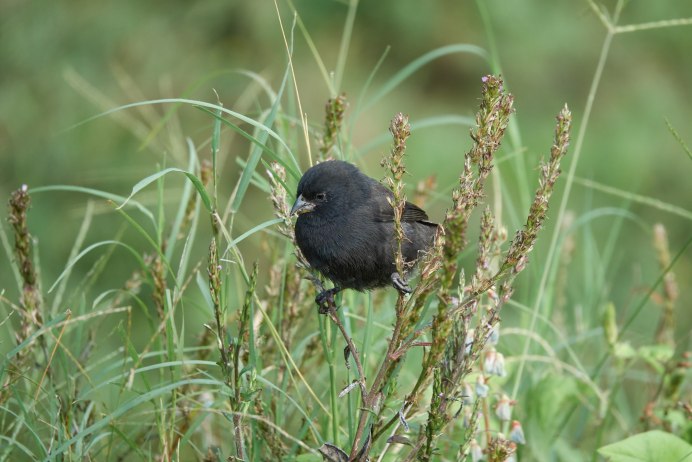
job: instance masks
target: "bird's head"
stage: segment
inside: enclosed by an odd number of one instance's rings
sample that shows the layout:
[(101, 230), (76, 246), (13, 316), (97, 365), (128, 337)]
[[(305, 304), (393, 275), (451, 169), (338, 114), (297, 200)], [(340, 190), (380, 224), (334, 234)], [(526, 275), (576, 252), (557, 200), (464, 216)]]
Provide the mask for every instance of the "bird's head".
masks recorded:
[(353, 165), (344, 161), (332, 160), (317, 164), (306, 171), (298, 184), (296, 200), (291, 210), (291, 215), (296, 214), (300, 215), (310, 213), (317, 213), (326, 217), (332, 214), (338, 214), (346, 208), (366, 195), (368, 190), (367, 180), (363, 182), (363, 177), (367, 178)]

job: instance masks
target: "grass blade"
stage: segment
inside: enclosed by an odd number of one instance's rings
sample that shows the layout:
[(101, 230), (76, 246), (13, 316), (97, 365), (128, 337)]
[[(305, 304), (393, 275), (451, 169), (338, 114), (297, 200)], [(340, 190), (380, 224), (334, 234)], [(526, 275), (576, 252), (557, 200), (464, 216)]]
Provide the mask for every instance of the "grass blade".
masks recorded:
[(193, 184), (197, 190), (208, 212), (213, 211), (212, 206), (211, 199), (208, 194), (204, 185), (198, 177), (192, 173), (178, 168), (170, 167), (155, 173), (138, 182), (133, 188), (131, 193), (120, 206), (117, 207), (117, 210), (122, 209), (129, 201), (133, 196), (153, 182), (167, 174), (173, 172), (183, 173)]
[(487, 52), (478, 46), (467, 44), (453, 44), (438, 48), (424, 54), (407, 65), (399, 71), (384, 84), (377, 93), (368, 99), (368, 103), (361, 109), (364, 111), (373, 106), (400, 84), (418, 70), (430, 62), (438, 58), (448, 55), (458, 53), (467, 53), (478, 56), (487, 61)]

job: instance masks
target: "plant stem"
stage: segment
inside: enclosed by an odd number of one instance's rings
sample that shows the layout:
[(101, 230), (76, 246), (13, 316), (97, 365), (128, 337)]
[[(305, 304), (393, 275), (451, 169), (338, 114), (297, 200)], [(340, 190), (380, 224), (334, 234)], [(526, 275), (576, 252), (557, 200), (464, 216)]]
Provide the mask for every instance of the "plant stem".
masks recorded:
[[(578, 164), (585, 135), (596, 94), (608, 55), (613, 37), (615, 33), (612, 27), (609, 27), (602, 47), (600, 56), (587, 99), (582, 122), (577, 136), (570, 166), (565, 183), (565, 188), (555, 222), (561, 223), (565, 214), (572, 186), (574, 181), (576, 168)], [(551, 273), (554, 256), (557, 251), (557, 245), (561, 232), (560, 227), (555, 227), (551, 239), (541, 279), (539, 283), (536, 301), (533, 307), (529, 328), (530, 333), (534, 331), (543, 299), (546, 293), (547, 282)], [(510, 399), (516, 399), (522, 379), (525, 366), (525, 362), (531, 343), (531, 337), (527, 337), (524, 346)], [(621, 11), (624, 5), (624, 0), (618, 0), (613, 17), (613, 25), (617, 22)]]

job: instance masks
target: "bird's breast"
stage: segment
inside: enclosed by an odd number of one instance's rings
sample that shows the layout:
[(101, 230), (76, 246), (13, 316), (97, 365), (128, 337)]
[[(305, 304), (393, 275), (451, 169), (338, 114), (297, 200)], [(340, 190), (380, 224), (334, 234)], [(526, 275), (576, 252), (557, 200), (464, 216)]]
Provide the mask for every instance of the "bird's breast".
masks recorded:
[(391, 241), (387, 241), (387, 232), (380, 223), (357, 220), (348, 220), (341, 218), (326, 220), (306, 214), (300, 216), (296, 224), (296, 242), (311, 266), (342, 287), (361, 289), (382, 285), (384, 274), (387, 278), (391, 273), (389, 266), (392, 260), (388, 255), (391, 251)]

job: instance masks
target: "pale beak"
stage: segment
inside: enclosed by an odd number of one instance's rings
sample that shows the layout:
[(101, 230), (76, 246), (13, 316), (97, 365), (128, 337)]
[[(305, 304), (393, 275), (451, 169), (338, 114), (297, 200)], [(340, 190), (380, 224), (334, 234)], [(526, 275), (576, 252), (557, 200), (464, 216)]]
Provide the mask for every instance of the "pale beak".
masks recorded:
[(299, 195), (294, 204), (290, 212), (291, 216), (295, 214), (299, 215), (304, 213), (308, 213), (314, 210), (315, 204), (311, 202), (304, 200), (303, 196)]

